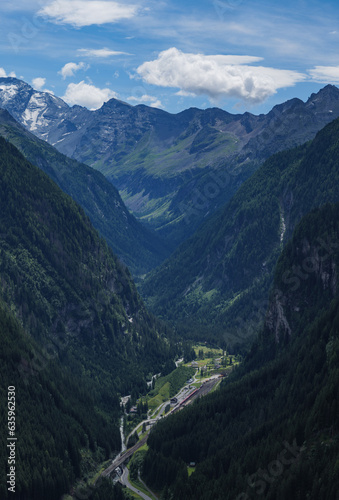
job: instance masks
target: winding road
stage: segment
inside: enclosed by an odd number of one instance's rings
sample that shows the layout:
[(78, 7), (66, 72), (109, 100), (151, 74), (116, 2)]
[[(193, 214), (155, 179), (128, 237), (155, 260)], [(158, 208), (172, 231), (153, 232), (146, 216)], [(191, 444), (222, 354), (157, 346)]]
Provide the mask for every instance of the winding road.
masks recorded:
[(147, 495), (143, 492), (136, 488), (132, 485), (131, 484), (128, 479), (129, 472), (127, 468), (128, 467), (123, 466), (123, 473), (120, 479), (121, 483), (123, 484), (129, 489), (136, 493), (142, 498), (145, 500), (153, 500), (152, 498)]

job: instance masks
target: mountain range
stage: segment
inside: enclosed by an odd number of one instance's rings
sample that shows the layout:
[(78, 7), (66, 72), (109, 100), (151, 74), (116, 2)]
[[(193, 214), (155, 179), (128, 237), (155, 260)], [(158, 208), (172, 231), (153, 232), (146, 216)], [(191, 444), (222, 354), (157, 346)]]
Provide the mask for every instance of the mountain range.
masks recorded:
[(230, 202), (212, 216), (157, 269), (150, 273), (142, 285), (148, 305), (156, 314), (173, 322), (183, 334), (205, 340), (214, 337), (225, 342), (230, 346), (251, 343), (256, 332), (266, 313), (268, 292), (272, 282), (275, 265), (282, 249), (291, 236), (296, 225), (309, 211), (326, 203), (339, 201), (339, 151), (338, 147), (339, 123), (338, 118), (321, 130), (311, 142), (299, 147), (273, 155), (242, 185)]
[[(132, 106), (113, 99), (94, 112), (78, 106), (71, 107), (50, 93), (39, 92), (16, 78), (0, 78), (0, 240), (0, 373), (1, 427), (7, 429), (7, 387), (15, 387), (17, 398), (18, 461), (16, 483), (18, 500), (57, 500), (69, 491), (77, 498), (121, 500), (125, 494), (107, 482), (90, 496), (79, 478), (120, 451), (120, 396), (130, 394), (133, 402), (147, 391), (147, 380), (173, 366), (173, 360), (193, 349), (184, 339), (204, 341), (243, 355), (244, 360), (211, 395), (159, 422), (148, 438), (149, 449), (141, 451), (140, 474), (165, 500), (198, 498), (202, 500), (247, 500), (261, 495), (268, 500), (291, 498), (314, 500), (337, 500), (339, 469), (338, 373), (339, 159), (339, 89), (327, 86), (304, 103), (297, 98), (280, 105), (266, 115), (234, 115), (215, 108), (207, 110), (190, 109), (176, 115), (144, 106)], [(0, 498), (13, 498), (6, 487), (7, 434), (0, 435)], [(140, 281), (140, 297), (128, 267)]]
[(313, 138), (316, 132), (339, 115), (339, 90), (334, 86), (329, 85), (316, 94), (312, 94), (306, 103), (298, 99), (293, 99), (275, 107), (266, 115), (256, 116), (250, 113), (232, 114), (217, 108), (202, 110), (192, 108), (175, 115), (142, 105), (132, 106), (112, 98), (99, 109), (91, 111), (79, 106), (70, 107), (61, 99), (49, 93), (37, 91), (24, 82), (13, 78), (0, 78), (0, 106), (10, 112), (16, 120), (37, 136), (53, 145), (61, 152), (102, 172), (118, 189), (128, 208), (141, 220), (156, 230), (166, 241), (167, 246), (173, 250), (177, 245), (193, 233), (205, 218), (227, 202), (247, 178), (273, 153), (299, 145)]
[(0, 135), (16, 146), (30, 162), (39, 167), (53, 179), (63, 191), (67, 193), (82, 206), (94, 225), (123, 263), (128, 266), (134, 276), (142, 275), (159, 264), (169, 253), (165, 246), (158, 236), (139, 222), (129, 212), (115, 187), (100, 173), (94, 169), (69, 158), (60, 153), (46, 142), (39, 139), (22, 126), (5, 110), (0, 110)]

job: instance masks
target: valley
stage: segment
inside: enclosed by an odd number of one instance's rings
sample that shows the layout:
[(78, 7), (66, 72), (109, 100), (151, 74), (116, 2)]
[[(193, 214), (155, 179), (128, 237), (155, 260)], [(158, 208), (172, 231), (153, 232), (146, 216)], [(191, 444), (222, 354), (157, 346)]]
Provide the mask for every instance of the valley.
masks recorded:
[(162, 110), (141, 105), (134, 106), (116, 99), (111, 99), (98, 110), (92, 111), (80, 106), (69, 107), (63, 100), (48, 93), (35, 90), (24, 82), (15, 78), (0, 78), (0, 106), (7, 110), (18, 122), (38, 137), (49, 143), (62, 153), (101, 172), (119, 191), (127, 207), (137, 218), (155, 231), (172, 251), (190, 236), (208, 216), (215, 212), (231, 199), (242, 183), (252, 175), (262, 163), (274, 153), (300, 145), (311, 139), (328, 123), (339, 116), (339, 90), (333, 85), (328, 85), (304, 102), (299, 99), (292, 99), (276, 106), (267, 115), (233, 114), (217, 108), (203, 110), (191, 108), (177, 114), (171, 114)]
[(120, 500), (139, 497), (166, 500), (250, 500), (260, 494), (266, 499), (337, 500), (339, 432), (338, 405), (339, 322), (338, 318), (339, 214), (339, 89), (329, 84), (305, 102), (295, 98), (278, 105), (265, 115), (233, 114), (217, 108), (191, 108), (176, 114), (143, 105), (132, 106), (113, 97), (96, 110), (70, 105), (50, 93), (37, 90), (16, 77), (0, 77), (0, 163), (0, 333), (1, 423), (7, 428), (6, 400), (8, 387), (16, 387), (18, 441), (15, 498), (6, 487), (6, 434), (0, 435), (1, 464), (0, 498), (6, 500)]
[[(135, 485), (133, 487), (128, 478), (130, 465), (128, 469), (125, 465), (140, 449), (148, 450), (147, 442), (150, 431), (156, 426), (157, 422), (163, 419), (193, 403), (197, 399), (205, 396), (216, 389), (219, 385), (223, 376), (228, 376), (238, 363), (233, 364), (232, 360), (226, 356), (221, 360), (224, 367), (230, 365), (228, 369), (215, 366), (216, 355), (224, 355), (223, 351), (207, 349), (202, 346), (196, 346), (194, 350), (199, 356), (199, 366), (205, 366), (212, 365), (212, 374), (208, 373), (201, 374), (198, 368), (194, 368), (198, 361), (187, 363), (187, 367), (189, 366), (194, 367), (191, 373), (195, 373), (178, 392), (174, 394), (172, 398), (164, 401), (159, 406), (150, 408), (147, 419), (140, 422), (129, 432), (122, 444), (122, 451), (102, 473), (94, 485), (104, 477), (113, 477), (143, 498), (145, 498), (153, 500), (154, 496), (148, 497), (147, 490), (142, 495), (137, 488), (148, 487), (141, 481), (139, 469), (137, 482), (133, 481)], [(139, 435), (139, 440), (131, 447), (126, 449), (125, 443), (128, 443), (130, 437), (136, 433)], [(149, 407), (152, 400), (152, 392), (145, 397)], [(210, 357), (204, 357), (203, 353), (214, 356), (214, 360)], [(86, 487), (90, 487), (90, 482)]]
[(239, 189), (230, 202), (210, 218), (160, 266), (149, 274), (141, 285), (143, 294), (150, 309), (160, 317), (171, 322), (173, 327), (200, 341), (207, 335), (221, 345), (236, 346), (238, 350), (252, 344), (253, 337), (264, 320), (268, 304), (267, 296), (272, 285), (274, 270), (281, 251), (292, 235), (295, 227), (304, 214), (328, 202), (337, 203), (339, 190), (337, 140), (339, 129), (339, 122), (335, 120), (316, 135), (315, 139), (297, 148), (278, 153), (265, 162)]

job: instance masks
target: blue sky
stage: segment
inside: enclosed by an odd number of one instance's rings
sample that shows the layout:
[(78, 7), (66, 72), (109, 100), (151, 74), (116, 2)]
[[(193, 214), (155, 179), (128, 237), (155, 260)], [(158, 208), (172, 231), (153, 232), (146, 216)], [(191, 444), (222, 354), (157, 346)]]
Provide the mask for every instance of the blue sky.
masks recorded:
[(201, 108), (218, 106), (232, 113), (248, 111), (256, 114), (268, 112), (274, 105), (293, 97), (306, 100), (312, 92), (316, 92), (327, 83), (339, 84), (339, 2), (326, 0), (265, 1), (261, 0), (157, 0), (128, 0), (124, 2), (104, 0), (2, 0), (0, 6), (0, 76), (16, 75), (39, 90), (47, 90), (62, 98), (71, 105), (78, 104), (94, 109), (100, 107), (105, 100), (115, 97), (134, 105), (142, 103), (176, 113), (193, 106)]

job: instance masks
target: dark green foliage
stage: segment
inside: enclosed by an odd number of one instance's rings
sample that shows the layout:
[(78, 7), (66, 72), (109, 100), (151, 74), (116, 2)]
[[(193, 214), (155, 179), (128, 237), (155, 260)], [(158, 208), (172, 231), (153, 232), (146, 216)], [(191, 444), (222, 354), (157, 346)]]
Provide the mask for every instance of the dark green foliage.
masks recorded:
[(184, 342), (183, 347), (183, 356), (185, 363), (195, 360), (196, 356), (196, 355), (191, 343), (187, 342)]
[[(164, 339), (164, 328), (147, 311), (137, 293), (128, 270), (121, 264), (95, 230), (81, 208), (40, 170), (27, 162), (14, 146), (0, 138), (0, 301), (7, 306), (1, 308), (1, 351), (0, 376), (2, 380), (1, 418), (6, 418), (5, 387), (16, 385), (18, 393), (18, 472), (17, 482), (20, 500), (41, 500), (57, 498), (68, 490), (81, 470), (80, 448), (86, 448), (106, 459), (120, 449), (120, 436), (117, 423), (120, 410), (118, 394), (147, 392), (146, 377), (149, 373), (160, 372), (170, 357), (175, 357), (176, 353)], [(6, 446), (1, 446), (0, 456), (3, 464), (6, 459)]]
[(137, 432), (135, 432), (135, 433), (131, 435), (129, 439), (128, 438), (127, 448), (133, 447), (139, 440), (139, 438)]
[(117, 260), (92, 228), (89, 221), (75, 203), (65, 195), (42, 173), (24, 160), (20, 153), (2, 140), (0, 144), (0, 200), (1, 204), (0, 227), (0, 266), (3, 298), (15, 311), (29, 333), (44, 344), (45, 361), (59, 355), (79, 373), (84, 369), (94, 377), (100, 375), (102, 384), (104, 379), (122, 392), (127, 391), (141, 376), (140, 368), (133, 374), (136, 359), (140, 361), (149, 374), (167, 360), (168, 349), (156, 331), (159, 326), (153, 317), (149, 315), (137, 294), (129, 273)]
[(156, 270), (150, 273), (141, 287), (148, 304), (157, 315), (170, 320), (184, 337), (193, 339), (224, 341), (238, 350), (245, 345), (249, 346), (259, 325), (263, 322), (267, 306), (267, 295), (273, 279), (273, 271), (283, 245), (289, 238), (300, 219), (312, 209), (328, 202), (336, 202), (339, 198), (339, 121), (335, 120), (321, 131), (312, 142), (300, 147), (274, 155), (249, 179), (244, 183), (229, 203), (200, 227), (196, 233)]
[(124, 495), (120, 483), (113, 487), (111, 480), (104, 478), (99, 486), (90, 497), (90, 500), (124, 500)]
[(141, 469), (146, 452), (146, 450), (140, 450), (142, 451), (138, 451), (133, 455), (131, 460), (129, 464), (130, 476), (132, 480), (136, 480), (138, 479), (138, 475), (141, 470)]
[(134, 275), (143, 274), (158, 265), (169, 254), (164, 245), (156, 235), (141, 224), (129, 213), (116, 189), (102, 174), (86, 165), (70, 159), (60, 153), (47, 143), (37, 138), (22, 127), (5, 111), (0, 110), (0, 134), (16, 146), (28, 160), (45, 172), (52, 179), (82, 207), (94, 226), (106, 240), (109, 245), (119, 257), (131, 270)]
[[(88, 446), (94, 451), (100, 446), (107, 447), (108, 453), (120, 449), (120, 435), (115, 423), (119, 410), (119, 401), (115, 398), (111, 397), (110, 415), (101, 413), (96, 409), (97, 405), (102, 405), (98, 392), (92, 392), (93, 385), (88, 379), (77, 377), (70, 368), (62, 367), (57, 360), (52, 361), (42, 370), (36, 372), (35, 376), (27, 377), (29, 368), (28, 360), (42, 355), (40, 348), (32, 338), (28, 336), (4, 305), (0, 302), (0, 331), (1, 335), (0, 368), (1, 389), (0, 394), (1, 454), (1, 463), (0, 498), (4, 499), (8, 498), (41, 500), (46, 498), (58, 500), (70, 487), (73, 481), (79, 476), (81, 459), (79, 449)], [(7, 427), (7, 390), (8, 386), (15, 386), (16, 400), (16, 496), (6, 490), (6, 475), (9, 470), (7, 462), (8, 454), (6, 438), (9, 437)], [(105, 431), (105, 443), (101, 437)]]
[[(339, 260), (339, 205), (328, 205), (306, 216), (298, 226), (291, 242), (282, 253), (277, 266), (266, 323), (242, 367), (234, 371), (229, 380), (225, 381), (220, 390), (199, 401), (192, 406), (160, 422), (150, 435), (148, 442), (150, 448), (144, 461), (143, 477), (151, 486), (166, 490), (165, 498), (212, 500), (246, 500), (254, 498), (283, 499), (337, 500), (339, 485), (338, 465), (339, 443), (339, 297), (337, 283)], [(314, 271), (308, 273), (308, 278), (292, 284), (284, 282), (286, 273), (310, 263), (313, 258)], [(192, 461), (197, 463), (195, 471), (187, 480), (185, 466)], [(327, 253), (320, 246), (320, 242), (327, 242)], [(279, 300), (279, 315), (273, 315)], [(167, 477), (171, 470), (175, 471), (174, 479)], [(288, 321), (288, 331), (282, 317)]]

